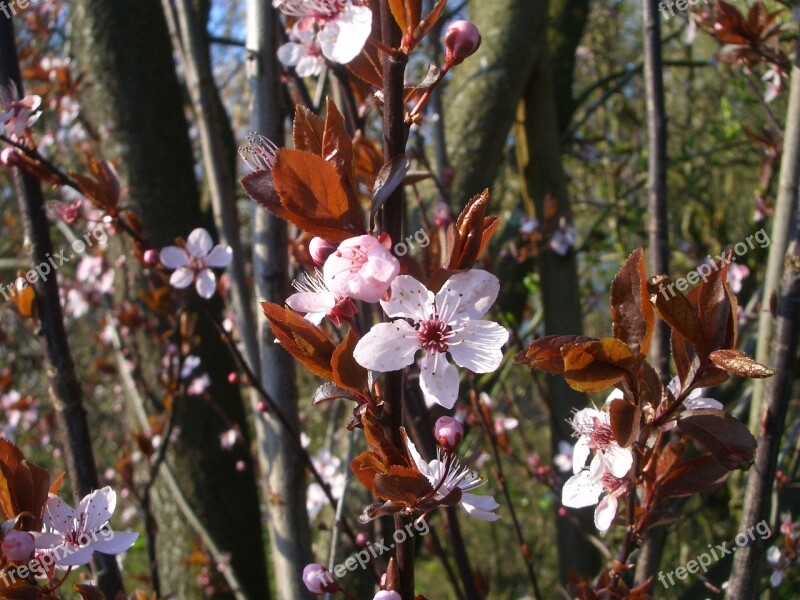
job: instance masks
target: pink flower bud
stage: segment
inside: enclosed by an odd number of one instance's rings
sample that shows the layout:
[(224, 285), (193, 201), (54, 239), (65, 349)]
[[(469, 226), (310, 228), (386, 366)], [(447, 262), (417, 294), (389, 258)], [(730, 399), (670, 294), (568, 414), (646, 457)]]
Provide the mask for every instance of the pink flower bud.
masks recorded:
[(230, 372), (228, 375), (227, 380), (229, 384), (234, 385), (238, 384), (240, 380), (237, 372)]
[(444, 42), (446, 50), (445, 59), (446, 64), (450, 66), (458, 65), (477, 51), (481, 43), (481, 36), (478, 27), (472, 22), (465, 20), (458, 20), (450, 24), (445, 32)]
[(159, 252), (154, 249), (149, 249), (144, 252), (143, 259), (146, 266), (151, 267), (155, 267), (160, 263)]
[(334, 592), (340, 588), (338, 584), (325, 566), (317, 563), (311, 563), (304, 568), (303, 575), (303, 580), (307, 588), (311, 593), (319, 595), (330, 592)]
[(375, 594), (373, 600), (402, 600), (402, 598), (398, 592), (394, 591), (385, 590), (381, 590)]
[(454, 451), (460, 444), (464, 434), (463, 427), (460, 422), (453, 418), (448, 416), (442, 416), (436, 422), (434, 428), (434, 436), (440, 445), (445, 451), (450, 452)]
[(264, 413), (269, 412), (269, 407), (266, 402), (262, 400), (263, 401), (259, 401), (257, 407), (259, 411)]
[(336, 249), (335, 245), (319, 237), (313, 237), (309, 244), (309, 252), (316, 266), (322, 266), (326, 260)]
[(20, 154), (20, 150), (14, 147), (5, 147), (0, 153), (0, 164), (10, 167), (15, 166), (19, 164), (21, 160)]
[(359, 532), (356, 536), (355, 541), (355, 543), (358, 548), (362, 548), (366, 546), (368, 540), (368, 536), (363, 532)]
[(32, 556), (34, 549), (34, 538), (30, 533), (21, 531), (10, 531), (3, 539), (0, 549), (7, 560), (15, 562), (22, 562), (28, 560)]

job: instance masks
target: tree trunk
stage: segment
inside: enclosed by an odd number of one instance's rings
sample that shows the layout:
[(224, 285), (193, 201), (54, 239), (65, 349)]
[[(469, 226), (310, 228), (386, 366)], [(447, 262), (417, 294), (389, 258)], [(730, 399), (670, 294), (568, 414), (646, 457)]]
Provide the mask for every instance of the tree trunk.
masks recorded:
[[(308, 599), (310, 595), (302, 580), (303, 569), (312, 559), (309, 522), (306, 508), (305, 467), (287, 431), (274, 416), (255, 410), (259, 460), (265, 480), (272, 562), (278, 596), (282, 600)], [(280, 106), (279, 67), (276, 59), (278, 18), (269, 0), (247, 0), (247, 69), (251, 100), (251, 124), (253, 129), (279, 145), (284, 141), (283, 113)], [(282, 305), (289, 294), (287, 242), (287, 223), (256, 206), (253, 261), (258, 299)], [(261, 356), (260, 373), (265, 388), (295, 430), (299, 430), (298, 407), (294, 359), (274, 341), (275, 337), (264, 315), (260, 312), (258, 325)]]
[[(579, 43), (588, 10), (585, 0), (564, 1), (553, 4), (550, 17), (556, 25), (548, 37), (548, 4), (524, 0), (502, 0), (497, 2), (474, 2), (470, 4), (470, 17), (482, 31), (483, 43), (478, 53), (457, 68), (448, 90), (445, 119), (449, 157), (455, 171), (451, 194), (454, 207), (493, 183), (503, 159), (509, 130), (519, 109), (524, 109), (524, 127), (517, 135), (518, 155), (523, 161), (526, 193), (535, 200), (537, 214), (542, 215), (545, 194), (549, 192), (558, 202), (558, 210), (563, 213), (570, 210), (561, 160), (561, 130), (559, 108), (570, 106), (575, 46)], [(571, 254), (564, 259), (546, 251), (539, 259), (546, 334), (581, 333), (582, 321), (575, 256)], [(575, 547), (586, 547), (585, 541), (566, 520), (558, 518), (561, 578), (571, 569), (588, 576), (596, 573), (599, 565), (595, 552), (575, 554)], [(557, 378), (547, 378), (547, 397), (559, 399), (552, 403), (552, 441), (554, 450), (560, 440), (570, 438), (564, 424), (574, 408), (585, 406), (585, 398)], [(551, 59), (547, 49), (548, 38), (553, 40), (553, 48), (559, 53)], [(518, 273), (502, 281), (520, 281)], [(590, 515), (582, 518), (592, 527)], [(567, 30), (560, 26), (570, 22)]]
[[(193, 157), (184, 111), (182, 91), (176, 76), (168, 34), (159, 0), (122, 0), (112, 3), (95, 0), (74, 0), (70, 3), (73, 52), (85, 75), (81, 94), (87, 119), (102, 136), (105, 155), (120, 159), (122, 183), (130, 189), (131, 200), (140, 207), (144, 229), (155, 249), (169, 243), (207, 221), (200, 212)], [(233, 424), (238, 424), (245, 437), (244, 450), (223, 451), (218, 442), (220, 433), (227, 427), (205, 401), (176, 406), (180, 436), (169, 452), (168, 462), (182, 488), (183, 497), (212, 537), (216, 548), (231, 555), (231, 564), (244, 588), (242, 595), (254, 598), (264, 597), (267, 583), (258, 497), (249, 450), (246, 419), (238, 389), (227, 384), (227, 376), (234, 366), (212, 327), (201, 319), (199, 355), (213, 383), (209, 392)], [(173, 592), (179, 597), (199, 597), (198, 582), (182, 561), (192, 552), (193, 536), (166, 487), (156, 486), (155, 495), (159, 541), (157, 547), (164, 593)], [(236, 471), (235, 464), (244, 460), (245, 472)]]
[[(524, 140), (517, 139), (517, 145), (523, 144), (527, 152), (527, 162), (523, 164), (527, 193), (534, 201), (537, 216), (544, 214), (544, 202), (548, 196), (558, 202), (557, 214), (569, 214), (570, 206), (565, 176), (562, 168), (557, 110), (554, 100), (552, 77), (546, 52), (543, 53), (530, 78), (523, 102), (524, 112)], [(545, 335), (582, 334), (583, 329), (576, 256), (571, 251), (564, 257), (545, 249), (537, 258), (541, 287), (541, 299), (544, 317)], [(557, 451), (559, 440), (571, 441), (571, 433), (565, 425), (570, 419), (574, 410), (586, 406), (585, 396), (568, 386), (563, 378), (548, 377), (546, 383), (546, 398), (551, 418), (551, 446), (554, 455)], [(560, 577), (564, 581), (571, 570), (584, 575), (594, 575), (599, 567), (599, 558), (579, 532), (566, 519), (557, 518)], [(585, 529), (591, 531), (594, 526), (590, 510), (576, 514)], [(574, 551), (579, 547), (586, 549), (578, 554)]]

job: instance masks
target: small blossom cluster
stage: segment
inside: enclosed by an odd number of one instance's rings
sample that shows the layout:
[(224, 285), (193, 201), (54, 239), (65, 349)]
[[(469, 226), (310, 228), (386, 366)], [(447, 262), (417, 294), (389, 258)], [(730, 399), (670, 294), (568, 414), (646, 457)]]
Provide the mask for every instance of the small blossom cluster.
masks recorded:
[(286, 15), (296, 19), (289, 32), (290, 41), (279, 47), (277, 54), (278, 58), (286, 67), (294, 67), (300, 77), (314, 76), (319, 75), (326, 59), (339, 64), (346, 64), (353, 60), (362, 50), (371, 32), (372, 26), (372, 12), (368, 7), (346, 0), (273, 0), (273, 5)]
[[(620, 447), (612, 434), (610, 414), (607, 409), (613, 401), (624, 397), (622, 390), (616, 389), (607, 397), (603, 410), (588, 408), (576, 412), (571, 422), (574, 433), (578, 438), (574, 448), (565, 443), (559, 443), (559, 453), (553, 460), (561, 472), (572, 470), (573, 476), (567, 480), (562, 489), (562, 502), (565, 507), (578, 508), (597, 505), (594, 517), (595, 525), (599, 531), (604, 532), (611, 526), (616, 515), (619, 499), (628, 493), (627, 476), (633, 463), (633, 455), (630, 449)], [(724, 406), (715, 399), (704, 397), (702, 387), (689, 392), (682, 406), (687, 410), (710, 409), (721, 410)], [(678, 378), (673, 378), (666, 387), (674, 398), (680, 393)], [(669, 420), (660, 427), (663, 432), (675, 428), (675, 420)], [(586, 463), (591, 455), (592, 459), (587, 468)]]

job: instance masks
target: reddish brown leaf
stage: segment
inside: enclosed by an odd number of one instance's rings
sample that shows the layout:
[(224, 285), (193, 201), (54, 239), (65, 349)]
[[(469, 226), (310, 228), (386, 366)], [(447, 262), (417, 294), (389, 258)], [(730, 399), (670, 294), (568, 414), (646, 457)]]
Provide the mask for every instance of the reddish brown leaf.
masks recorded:
[(621, 340), (633, 348), (638, 348), (642, 354), (647, 354), (655, 320), (654, 310), (649, 300), (649, 294), (647, 288), (647, 280), (643, 250), (639, 248), (632, 253), (615, 277), (611, 285), (611, 307), (614, 337)]
[(629, 347), (624, 343), (614, 338), (604, 338), (600, 340), (567, 345), (562, 350), (565, 368), (564, 375), (568, 384), (578, 391), (589, 392), (602, 390), (616, 383), (634, 366), (635, 359)]
[(348, 70), (362, 81), (377, 89), (381, 89), (383, 85), (383, 75), (380, 56), (375, 48), (371, 45), (367, 44), (362, 52), (354, 59), (346, 65)]
[(541, 370), (554, 374), (564, 374), (564, 362), (562, 348), (569, 344), (576, 344), (595, 340), (591, 337), (572, 335), (564, 336), (548, 336), (533, 341), (526, 350), (519, 353), (515, 358), (515, 364), (526, 364)]
[[(717, 262), (714, 266), (706, 264), (699, 266), (698, 271), (704, 278), (697, 288), (696, 312), (702, 328), (705, 345), (703, 352), (704, 356), (715, 350), (724, 348), (726, 341), (730, 336), (729, 330), (731, 318), (736, 319), (739, 315), (733, 315), (726, 284), (728, 268), (727, 264), (721, 264)], [(731, 254), (729, 250), (724, 260), (729, 260)], [(712, 271), (707, 275), (707, 270)]]
[(405, 0), (389, 0), (389, 4), (390, 10), (401, 32), (405, 35), (414, 30), (409, 28), (409, 22), (405, 5), (406, 4)]
[(351, 190), (354, 184), (353, 175), (353, 148), (352, 141), (346, 129), (344, 118), (334, 102), (328, 97), (326, 105), (326, 117), (322, 145), (322, 158), (335, 167), (348, 190)]
[(641, 410), (635, 405), (623, 399), (617, 399), (612, 401), (609, 408), (611, 427), (614, 438), (621, 447), (629, 447), (638, 437), (640, 428)]
[(413, 34), (414, 45), (421, 40), (428, 34), (438, 21), (442, 14), (447, 3), (447, 0), (437, 0), (437, 1), (430, 13), (425, 18), (420, 21)]
[(678, 333), (673, 327), (670, 331), (670, 341), (672, 357), (675, 364), (680, 383), (686, 382), (686, 378), (690, 368), (694, 355), (692, 347), (688, 342), (685, 337)]
[(497, 217), (485, 215), (489, 202), (489, 193), (487, 189), (480, 194), (474, 197), (469, 201), (454, 224), (449, 225), (447, 236), (447, 246), (448, 250), (446, 262), (443, 266), (447, 269), (465, 269), (472, 268), (491, 237), (496, 227)]
[(366, 390), (368, 383), (368, 370), (355, 361), (352, 354), (360, 337), (350, 328), (344, 339), (337, 347), (333, 353), (331, 363), (334, 380), (340, 387), (358, 393), (362, 393)]
[(384, 499), (404, 503), (410, 506), (414, 505), (418, 499), (432, 492), (433, 488), (427, 478), (417, 470), (401, 466), (392, 466), (383, 474), (376, 475), (374, 482), (376, 496)]
[(766, 378), (775, 374), (774, 370), (756, 361), (748, 355), (738, 350), (733, 349), (729, 350), (719, 350), (711, 353), (710, 358), (712, 362), (723, 369), (740, 377), (753, 378)]
[(294, 147), (298, 150), (306, 151), (321, 156), (323, 155), (323, 139), (325, 128), (325, 122), (308, 108), (298, 104), (295, 111), (293, 130)]
[(745, 425), (740, 421), (724, 411), (712, 409), (684, 411), (676, 421), (677, 429), (685, 433), (703, 445), (720, 464), (729, 470), (740, 469), (746, 469), (753, 462), (757, 445), (756, 440)]
[(694, 308), (686, 297), (674, 288), (674, 284), (664, 274), (651, 278), (648, 282), (648, 290), (650, 294), (650, 300), (663, 320), (690, 342), (695, 349), (701, 350), (705, 347), (702, 328)]
[(292, 310), (272, 303), (264, 302), (260, 304), (272, 328), (273, 332), (285, 350), (291, 354), (313, 373), (330, 380), (334, 378), (331, 366), (332, 357), (336, 348), (323, 331), (306, 320), (299, 314)]
[(671, 440), (663, 449), (658, 456), (656, 464), (656, 477), (660, 479), (664, 477), (682, 457), (685, 451), (685, 443), (680, 440)]
[(727, 477), (729, 471), (721, 465), (708, 453), (681, 463), (659, 481), (658, 493), (661, 498), (688, 496), (698, 493), (711, 491), (719, 487)]
[(318, 156), (304, 151), (281, 149), (276, 152), (276, 160), (272, 171), (274, 188), (278, 195), (282, 209), (278, 211), (272, 210), (273, 214), (289, 221), (308, 232), (333, 242), (339, 242), (351, 237), (365, 233), (361, 207), (348, 191), (335, 167)]

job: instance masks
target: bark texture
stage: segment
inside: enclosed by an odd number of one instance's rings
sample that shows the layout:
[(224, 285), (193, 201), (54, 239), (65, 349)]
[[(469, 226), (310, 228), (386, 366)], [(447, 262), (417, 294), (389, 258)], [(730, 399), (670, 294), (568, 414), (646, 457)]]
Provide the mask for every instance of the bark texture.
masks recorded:
[[(144, 229), (154, 248), (159, 248), (208, 221), (200, 210), (193, 156), (184, 109), (183, 94), (176, 75), (168, 33), (159, 0), (122, 0), (112, 3), (95, 0), (70, 1), (73, 52), (79, 68), (85, 73), (82, 98), (87, 119), (102, 139), (105, 155), (120, 159), (122, 183), (130, 188), (131, 201), (140, 207)], [(244, 446), (230, 453), (221, 449), (218, 436), (227, 427), (207, 402), (177, 405), (180, 436), (172, 448), (167, 462), (177, 478), (184, 498), (222, 553), (227, 553), (243, 587), (241, 595), (253, 598), (264, 597), (267, 583), (257, 490), (249, 450), (246, 419), (238, 390), (225, 382), (233, 365), (212, 327), (204, 323), (198, 333), (203, 340), (198, 352), (213, 382), (209, 392), (231, 422), (238, 424), (245, 435)], [(155, 490), (158, 531), (158, 552), (164, 592), (173, 592), (178, 597), (198, 597), (198, 581), (181, 561), (191, 552), (193, 535), (167, 489), (160, 486)], [(244, 461), (245, 471), (236, 471), (236, 461)]]
[[(312, 561), (309, 521), (306, 506), (305, 466), (286, 429), (275, 417), (256, 409), (254, 413), (260, 466), (262, 471), (270, 537), (271, 556), (278, 598), (285, 600), (307, 599), (311, 596), (302, 581), (303, 568)], [(251, 128), (282, 146), (284, 138), (283, 112), (280, 105), (279, 68), (276, 59), (278, 18), (269, 0), (247, 0), (247, 69), (251, 100)], [(253, 260), (258, 300), (282, 305), (289, 294), (287, 224), (260, 207), (256, 207)], [(264, 387), (296, 432), (299, 428), (295, 360), (274, 341), (275, 337), (263, 313), (259, 313), (258, 329), (261, 358), (260, 371)]]

